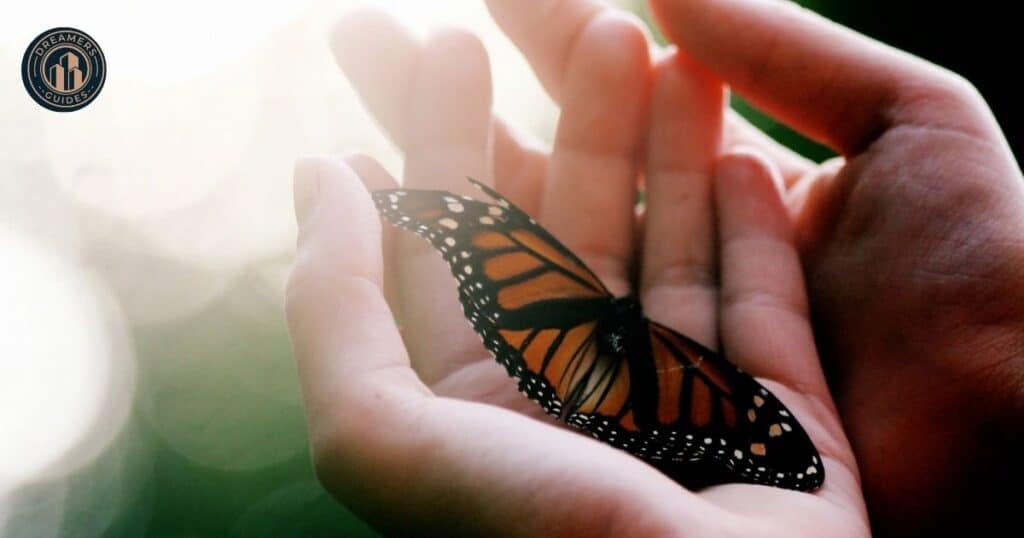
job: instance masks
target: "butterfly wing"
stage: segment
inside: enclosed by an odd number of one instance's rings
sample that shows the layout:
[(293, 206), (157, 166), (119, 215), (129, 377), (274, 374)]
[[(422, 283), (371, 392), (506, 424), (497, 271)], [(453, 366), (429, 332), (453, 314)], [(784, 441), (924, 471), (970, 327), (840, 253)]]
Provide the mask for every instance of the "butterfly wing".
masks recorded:
[(645, 319), (644, 342), (637, 342), (637, 347), (648, 347), (650, 361), (630, 361), (635, 388), (629, 421), (607, 424), (606, 428), (618, 430), (613, 443), (655, 462), (717, 461), (732, 473), (750, 482), (800, 490), (813, 490), (820, 486), (824, 478), (824, 469), (816, 449), (806, 433), (787, 408), (769, 391), (748, 374), (718, 354), (672, 329)]
[(613, 318), (616, 300), (580, 259), (520, 210), (487, 186), (472, 182), (496, 201), (492, 204), (435, 190), (382, 190), (372, 194), (379, 211), (387, 220), (428, 240), (441, 253), (458, 282), (460, 299), (465, 315), (486, 346), (519, 384), (521, 391), (553, 415), (590, 432), (595, 437), (655, 463), (715, 460), (746, 481), (808, 491), (819, 486), (825, 476), (820, 458), (805, 432), (779, 400), (751, 377), (713, 351), (669, 328), (643, 318), (622, 333), (628, 349), (613, 353), (603, 341), (609, 330), (601, 321)]
[(443, 257), (458, 282), (460, 300), (465, 315), (493, 355), (519, 383), (519, 389), (550, 413), (574, 424), (584, 412), (618, 412), (628, 399), (628, 372), (619, 357), (600, 352), (597, 340), (600, 320), (606, 316), (613, 297), (597, 277), (577, 257), (517, 207), (492, 190), (476, 181), (472, 182), (496, 201), (492, 204), (438, 190), (381, 190), (372, 195), (383, 218), (430, 241)]

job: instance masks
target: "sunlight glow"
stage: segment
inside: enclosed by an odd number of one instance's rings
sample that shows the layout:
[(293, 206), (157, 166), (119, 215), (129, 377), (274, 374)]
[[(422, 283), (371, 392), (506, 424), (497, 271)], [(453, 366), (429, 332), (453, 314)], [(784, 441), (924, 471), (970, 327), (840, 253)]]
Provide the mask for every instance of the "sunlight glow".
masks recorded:
[[(118, 430), (126, 417), (134, 386), (125, 375), (126, 337), (116, 315), (111, 315), (110, 304), (94, 287), (94, 283), (63, 260), (23, 237), (0, 232), (0, 295), (5, 303), (0, 312), (0, 327), (5, 327), (0, 343), (0, 414), (0, 427), (4, 441), (0, 445), (0, 490), (30, 479), (62, 474), (85, 463), (101, 451)], [(95, 438), (99, 432), (107, 432), (104, 439)]]

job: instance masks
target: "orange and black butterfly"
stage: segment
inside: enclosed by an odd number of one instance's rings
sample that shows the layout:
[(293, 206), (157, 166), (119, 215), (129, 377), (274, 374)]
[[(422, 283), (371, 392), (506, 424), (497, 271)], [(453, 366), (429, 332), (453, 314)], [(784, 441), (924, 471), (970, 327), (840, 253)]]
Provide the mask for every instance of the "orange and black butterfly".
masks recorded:
[(608, 443), (656, 464), (717, 461), (734, 479), (798, 490), (814, 490), (825, 478), (821, 459), (807, 434), (783, 404), (753, 378), (716, 353), (680, 333), (644, 317), (639, 301), (631, 296), (615, 298), (582, 261), (522, 211), (483, 184), (469, 180), (495, 200), (493, 204), (434, 190), (383, 190), (372, 193), (377, 209), (389, 222), (428, 239), (441, 254), (457, 280), (464, 313), (489, 350), (519, 384), (520, 391), (548, 412)]

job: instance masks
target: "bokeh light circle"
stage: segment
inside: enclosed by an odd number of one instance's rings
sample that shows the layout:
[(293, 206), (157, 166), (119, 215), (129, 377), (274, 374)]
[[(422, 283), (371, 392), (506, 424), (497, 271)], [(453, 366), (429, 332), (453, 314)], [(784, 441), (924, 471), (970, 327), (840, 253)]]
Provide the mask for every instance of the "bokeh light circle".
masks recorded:
[(0, 489), (10, 488), (20, 483), (65, 474), (94, 459), (121, 429), (128, 414), (134, 391), (134, 371), (129, 340), (118, 310), (99, 284), (69, 262), (29, 239), (9, 232), (0, 231), (0, 294), (5, 305), (0, 311), (0, 372), (0, 429), (4, 440), (0, 445)]

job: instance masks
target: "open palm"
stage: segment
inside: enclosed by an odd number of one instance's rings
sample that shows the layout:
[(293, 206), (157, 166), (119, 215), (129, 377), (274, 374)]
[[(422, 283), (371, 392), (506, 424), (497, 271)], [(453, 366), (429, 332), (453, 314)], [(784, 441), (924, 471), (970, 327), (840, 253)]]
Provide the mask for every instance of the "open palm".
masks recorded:
[[(577, 253), (615, 294), (638, 293), (648, 316), (723, 351), (773, 391), (798, 416), (824, 457), (827, 480), (816, 495), (736, 483), (691, 493), (634, 457), (557, 426), (515, 390), (515, 384), (486, 352), (463, 318), (451, 274), (427, 243), (380, 226), (362, 182), (369, 190), (395, 186), (394, 180), (371, 159), (355, 155), (342, 164), (326, 158), (302, 161), (296, 171), (296, 202), (301, 225), (299, 258), (289, 286), (289, 318), (306, 390), (314, 452), (320, 477), (339, 498), (378, 525), (404, 530), (540, 535), (707, 532), (865, 534), (867, 525), (854, 461), (820, 369), (807, 316), (804, 289), (777, 168), (749, 150), (721, 156), (723, 92), (719, 83), (670, 51), (651, 51), (647, 38), (634, 21), (590, 2), (564, 2), (551, 12), (524, 12), (513, 2), (494, 1), (491, 11), (524, 52), (562, 112), (553, 149), (546, 151), (491, 115), (491, 87), (486, 54), (474, 36), (458, 31), (441, 31), (421, 43), (383, 13), (365, 11), (348, 15), (336, 29), (335, 52), (345, 73), (405, 155), (404, 186), (467, 193), (465, 175), (486, 178)], [(733, 121), (725, 135), (757, 146), (785, 167), (800, 162)], [(633, 205), (642, 174), (648, 205), (639, 213)], [(525, 31), (540, 20), (546, 32)]]
[(1021, 279), (1024, 256), (1024, 181), (1006, 140), (983, 98), (968, 82), (953, 73), (839, 27), (790, 3), (752, 0), (650, 0), (666, 36), (771, 115), (839, 152), (844, 158), (819, 166), (797, 163), (788, 175), (788, 198), (809, 285), (815, 327), (840, 412), (857, 456), (874, 530), (886, 535), (991, 534), (1017, 524), (1016, 497), (1005, 495), (1024, 479), (1018, 451), (1022, 440), (1024, 315)]

